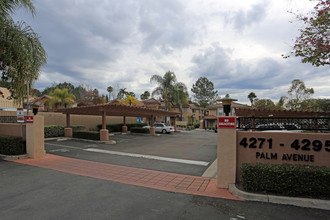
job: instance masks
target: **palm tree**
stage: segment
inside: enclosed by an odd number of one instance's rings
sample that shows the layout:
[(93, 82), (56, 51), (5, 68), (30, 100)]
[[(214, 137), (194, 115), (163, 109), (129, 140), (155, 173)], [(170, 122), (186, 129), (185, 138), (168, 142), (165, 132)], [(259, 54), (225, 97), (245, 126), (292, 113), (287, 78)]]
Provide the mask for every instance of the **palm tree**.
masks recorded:
[(52, 98), (49, 102), (50, 107), (52, 107), (57, 104), (60, 104), (61, 107), (66, 107), (66, 105), (72, 106), (73, 102), (76, 98), (73, 94), (69, 93), (67, 88), (63, 88), (65, 89), (55, 89), (54, 92), (52, 92), (49, 94)]
[(145, 91), (144, 93), (140, 95), (141, 100), (145, 100), (149, 98), (150, 95), (149, 91)]
[(111, 86), (107, 87), (107, 91), (109, 94), (109, 102), (111, 99), (111, 93), (113, 92), (113, 88), (114, 87)]
[(250, 92), (248, 95), (248, 99), (250, 100), (251, 104), (252, 107), (253, 105), (254, 99), (257, 98), (256, 94), (254, 92)]
[(128, 92), (127, 93), (126, 88), (122, 88), (124, 89), (120, 89), (117, 95), (117, 99), (123, 99), (124, 97)]
[(10, 83), (10, 91), (15, 101), (16, 102), (21, 105), (26, 95), (27, 85), (31, 88), (33, 83), (39, 76), (41, 66), (46, 63), (47, 55), (39, 40), (39, 36), (33, 31), (33, 29), (24, 22), (15, 23), (11, 17), (11, 14), (18, 8), (23, 7), (29, 11), (30, 11), (33, 16), (35, 13), (35, 9), (31, 0), (2, 0), (0, 3), (0, 72), (3, 79)]
[(152, 97), (155, 95), (160, 95), (163, 100), (164, 100), (165, 106), (165, 110), (170, 110), (171, 108), (171, 103), (170, 103), (172, 98), (171, 95), (171, 91), (174, 91), (175, 86), (177, 82), (176, 75), (173, 73), (175, 72), (167, 71), (163, 77), (158, 75), (154, 75), (150, 78), (150, 82), (156, 82), (158, 83), (158, 87), (155, 88), (152, 92)]

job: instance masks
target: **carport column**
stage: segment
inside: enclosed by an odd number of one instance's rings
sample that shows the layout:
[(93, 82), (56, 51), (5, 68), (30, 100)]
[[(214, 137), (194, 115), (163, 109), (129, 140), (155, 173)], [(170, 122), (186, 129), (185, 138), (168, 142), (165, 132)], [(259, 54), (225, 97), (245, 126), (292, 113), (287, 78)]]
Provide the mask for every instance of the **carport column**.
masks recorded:
[(125, 133), (126, 133), (128, 129), (127, 130), (126, 121), (126, 116), (123, 116), (123, 121), (122, 132)]
[(223, 118), (232, 118), (235, 124), (235, 126), (231, 128), (229, 127), (221, 128), (221, 124), (225, 124), (227, 122), (219, 123), (219, 118), (217, 124), (218, 129), (217, 152), (217, 188), (224, 188), (226, 189), (230, 186), (228, 185), (236, 182), (236, 117), (220, 117)]
[(109, 139), (109, 132), (106, 128), (106, 111), (103, 111), (102, 114), (102, 129), (100, 131), (100, 141), (108, 141)]
[(70, 126), (70, 114), (66, 114), (66, 128), (64, 128), (64, 136), (67, 137), (72, 137), (73, 135), (72, 128)]
[(150, 132), (150, 134), (155, 135), (154, 121), (154, 117), (152, 114), (151, 119)]

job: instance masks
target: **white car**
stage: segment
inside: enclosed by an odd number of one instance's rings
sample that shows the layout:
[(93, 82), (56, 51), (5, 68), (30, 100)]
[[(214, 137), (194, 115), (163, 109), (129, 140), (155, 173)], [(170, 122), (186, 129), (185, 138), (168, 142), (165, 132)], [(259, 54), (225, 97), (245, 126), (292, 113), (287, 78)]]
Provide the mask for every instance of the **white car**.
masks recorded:
[[(164, 134), (174, 132), (174, 127), (172, 126), (167, 126), (166, 124), (162, 123), (154, 123), (155, 131), (155, 132), (159, 132)], [(150, 129), (150, 126), (145, 126), (142, 128), (146, 128)]]

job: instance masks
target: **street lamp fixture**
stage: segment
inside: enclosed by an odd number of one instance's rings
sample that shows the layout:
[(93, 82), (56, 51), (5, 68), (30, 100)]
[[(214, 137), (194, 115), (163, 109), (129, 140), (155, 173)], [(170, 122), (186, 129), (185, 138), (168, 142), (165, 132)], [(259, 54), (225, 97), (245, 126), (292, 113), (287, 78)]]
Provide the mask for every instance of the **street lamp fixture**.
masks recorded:
[(228, 97), (226, 97), (219, 100), (220, 101), (221, 101), (223, 105), (223, 109), (225, 114), (225, 116), (229, 116), (229, 114), (231, 111), (231, 104), (233, 101), (237, 101), (237, 99), (235, 99)]
[(39, 105), (37, 104), (33, 104), (32, 106), (33, 114), (36, 115), (38, 113)]

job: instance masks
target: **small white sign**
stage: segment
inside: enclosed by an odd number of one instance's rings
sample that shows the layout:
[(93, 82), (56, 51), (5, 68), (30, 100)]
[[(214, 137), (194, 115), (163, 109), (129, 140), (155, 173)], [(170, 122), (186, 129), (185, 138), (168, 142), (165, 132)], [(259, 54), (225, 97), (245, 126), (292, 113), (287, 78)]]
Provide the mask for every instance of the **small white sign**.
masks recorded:
[(20, 123), (24, 123), (24, 113), (23, 108), (17, 108), (17, 122)]

